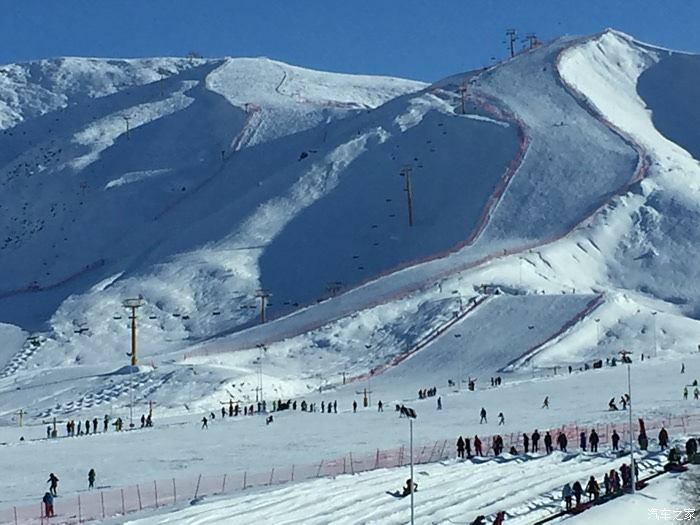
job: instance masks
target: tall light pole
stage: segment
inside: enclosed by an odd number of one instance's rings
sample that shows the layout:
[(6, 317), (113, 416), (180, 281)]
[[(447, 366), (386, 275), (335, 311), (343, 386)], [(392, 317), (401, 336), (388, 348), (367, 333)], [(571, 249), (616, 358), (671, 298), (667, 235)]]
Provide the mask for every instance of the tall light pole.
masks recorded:
[(260, 402), (264, 401), (263, 390), (263, 382), (262, 363), (264, 352), (266, 352), (267, 348), (265, 344), (260, 343), (256, 345), (259, 350), (258, 367), (258, 380), (259, 386), (258, 386), (260, 394)]
[[(459, 355), (459, 372), (460, 376), (458, 379), (458, 391), (461, 391), (461, 384), (463, 376), (463, 360), (462, 353), (461, 349), (458, 349)], [(455, 333), (454, 336), (456, 340), (457, 340), (462, 337), (462, 333)]]
[(414, 525), (414, 482), (413, 445), (413, 421), (417, 416), (417, 415), (414, 409), (406, 407), (405, 413), (409, 420), (409, 428), (410, 466), (410, 489), (411, 525)]
[[(370, 369), (367, 378), (367, 397), (366, 395), (367, 402), (367, 406), (371, 408), (371, 377), (373, 374), (373, 369)], [(365, 344), (365, 348), (368, 350), (371, 349), (372, 345), (370, 344)]]
[(634, 458), (634, 444), (632, 424), (632, 407), (631, 384), (631, 358), (628, 356), (632, 353), (624, 350), (619, 352), (623, 361), (627, 363), (628, 379), (628, 395), (629, 399), (627, 404), (629, 416), (629, 436), (630, 456), (631, 488), (631, 492), (635, 494), (636, 488), (635, 461)]
[(131, 314), (129, 318), (131, 321), (131, 352), (126, 355), (131, 357), (131, 366), (134, 367), (137, 365), (136, 340), (136, 310), (144, 304), (140, 297), (138, 298), (127, 299), (122, 302), (124, 307), (131, 310)]

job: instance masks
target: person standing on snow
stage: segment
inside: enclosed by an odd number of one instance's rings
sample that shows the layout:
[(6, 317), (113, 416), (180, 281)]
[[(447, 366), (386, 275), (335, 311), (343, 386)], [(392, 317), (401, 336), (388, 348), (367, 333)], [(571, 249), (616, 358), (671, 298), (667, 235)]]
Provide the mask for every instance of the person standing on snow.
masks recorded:
[(570, 511), (572, 507), (572, 498), (573, 492), (571, 487), (569, 483), (566, 483), (562, 491), (562, 498), (565, 502), (566, 511)]
[(544, 400), (541, 408), (549, 408), (549, 399), (547, 395)]
[(465, 449), (466, 456), (468, 459), (472, 457), (471, 450), (471, 445), (470, 440), (467, 436), (464, 441)]
[(437, 402), (437, 410), (442, 410), (442, 404), (441, 397), (438, 397)]
[(616, 430), (614, 430), (611, 437), (612, 445), (612, 450), (615, 451), (619, 450), (619, 443), (620, 437), (617, 433)]
[(478, 456), (483, 456), (482, 451), (482, 443), (480, 439), (479, 439), (477, 435), (475, 435), (474, 440), (475, 455)]
[(537, 429), (536, 428), (532, 435), (532, 452), (538, 452), (538, 447), (540, 436), (540, 435)]
[(464, 441), (462, 436), (459, 436), (459, 437), (456, 444), (457, 448), (457, 454), (458, 458), (464, 459), (464, 448), (465, 446)]
[(694, 399), (694, 400), (698, 400), (700, 397), (700, 391), (696, 386), (693, 393)]
[(89, 489), (93, 489), (96, 476), (95, 469), (91, 468), (88, 473), (88, 475)]
[(529, 451), (529, 439), (527, 434), (525, 432), (523, 435), (523, 440), (524, 452), (527, 454)]
[(663, 426), (658, 435), (658, 440), (661, 450), (663, 450), (668, 447), (668, 442), (669, 438), (666, 430)]
[(593, 475), (591, 475), (588, 482), (586, 487), (586, 491), (589, 497), (589, 501), (592, 499), (597, 499), (600, 491), (599, 486)]
[(381, 400), (378, 403), (378, 412), (383, 412), (383, 404)]
[(480, 424), (485, 423), (487, 423), (487, 414), (485, 408), (482, 407), (481, 411), (480, 412)]
[(683, 390), (683, 396), (684, 400), (687, 400), (688, 398), (688, 389), (686, 385)]
[(498, 415), (499, 421), (498, 425), (504, 425), (505, 420), (504, 418), (504, 414), (501, 412), (500, 411)]
[(42, 500), (44, 507), (44, 513), (47, 518), (55, 516), (53, 504), (54, 502), (54, 497), (50, 492), (46, 492)]
[(567, 452), (566, 448), (568, 443), (568, 441), (566, 435), (562, 432), (561, 431), (558, 435), (557, 440), (559, 447), (562, 452)]
[(586, 438), (586, 434), (585, 431), (581, 431), (580, 436), (580, 448), (584, 451), (586, 451), (587, 442)]
[(202, 425), (201, 429), (208, 429), (208, 420), (206, 416), (204, 416), (201, 421), (202, 421)]
[(589, 438), (590, 447), (592, 452), (597, 452), (598, 450), (599, 437), (595, 429), (592, 429)]
[(579, 481), (576, 481), (573, 486), (573, 492), (576, 500), (576, 504), (577, 508), (580, 505), (581, 499), (583, 492), (583, 488)]
[(552, 437), (549, 432), (550, 431), (547, 431), (544, 437), (544, 442), (546, 450), (547, 455), (548, 454), (552, 453), (553, 449), (552, 448)]
[(353, 413), (356, 413), (357, 407), (357, 402), (358, 401), (354, 400), (352, 405), (353, 409)]

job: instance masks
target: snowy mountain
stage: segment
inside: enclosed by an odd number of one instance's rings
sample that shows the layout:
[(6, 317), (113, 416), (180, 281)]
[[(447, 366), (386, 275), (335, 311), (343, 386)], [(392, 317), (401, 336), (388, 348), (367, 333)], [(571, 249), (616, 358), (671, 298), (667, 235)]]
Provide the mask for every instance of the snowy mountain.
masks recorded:
[[(609, 398), (623, 392), (621, 367), (587, 371), (583, 364), (634, 350), (635, 411), (658, 422), (693, 411), (677, 400), (686, 376), (677, 377), (677, 365), (697, 373), (700, 336), (700, 228), (699, 110), (695, 95), (700, 57), (647, 45), (619, 32), (609, 30), (592, 36), (559, 38), (482, 70), (457, 74), (429, 85), (406, 80), (311, 71), (262, 58), (112, 60), (69, 58), (0, 66), (0, 394), (0, 434), (11, 449), (8, 471), (38, 467), (47, 442), (60, 451), (68, 490), (78, 490), (86, 455), (101, 474), (113, 467), (113, 457), (92, 443), (121, 455), (124, 468), (109, 474), (111, 486), (180, 476), (183, 469), (251, 469), (310, 463), (351, 451), (405, 445), (403, 420), (370, 410), (351, 413), (352, 401), (387, 404), (412, 403), (421, 412), (418, 439), (427, 442), (476, 431), (463, 410), (486, 405), (493, 414), (507, 407), (510, 434), (568, 424), (619, 424), (625, 414), (601, 413)], [(248, 404), (264, 394), (266, 399), (339, 400), (340, 412), (312, 425), (297, 412), (278, 414), (274, 436), (257, 418), (237, 419), (236, 446), (227, 446), (232, 434), (224, 424), (205, 434), (191, 424), (229, 400)], [(56, 441), (38, 440), (53, 419), (140, 416), (154, 405), (157, 410), (157, 429)], [(557, 456), (532, 475), (533, 494), (515, 491), (508, 499), (528, 524), (531, 495), (549, 500), (564, 478), (549, 479), (568, 456)], [(445, 521), (467, 512), (495, 513), (501, 500), (460, 498), (439, 511), (423, 507), (422, 516)], [(129, 321), (123, 299), (142, 297), (138, 318), (138, 369), (128, 369)], [(0, 497), (0, 508), (35, 498), (35, 479), (18, 476)], [(576, 472), (599, 473), (617, 457), (576, 457)], [(379, 497), (366, 519), (406, 521)], [(417, 389), (438, 385), (446, 410), (435, 412), (432, 400), (416, 399)], [(490, 480), (521, 471), (518, 458), (494, 471), (485, 463), (481, 479)], [(363, 477), (367, 494), (379, 483), (404, 479), (403, 470)], [(227, 503), (192, 512), (191, 519), (225, 519)], [(454, 464), (428, 469), (445, 482), (462, 477)], [(268, 290), (267, 322), (261, 324), (259, 290)], [(505, 376), (506, 389), (489, 388), (488, 377)], [(9, 429), (22, 409), (30, 427)], [(354, 510), (340, 509), (333, 516), (352, 523)], [(538, 409), (545, 395), (553, 398), (552, 412)], [(240, 516), (253, 522), (261, 518), (255, 507)], [(301, 507), (293, 518), (303, 523), (311, 511)], [(272, 490), (266, 497), (276, 506), (282, 496)], [(312, 485), (294, 489), (303, 498)]]
[[(128, 344), (128, 320), (121, 301), (140, 295), (139, 350), (143, 363), (162, 366), (148, 372), (162, 402), (179, 409), (173, 390), (192, 379), (187, 358), (195, 357), (217, 386), (236, 378), (240, 396), (251, 397), (257, 344), (266, 344), (275, 389), (291, 395), (334, 381), (327, 378), (387, 369), (401, 377), (405, 358), (417, 351), (437, 382), (453, 371), (454, 341), (442, 333), (469, 332), (484, 351), (470, 371), (481, 373), (583, 362), (628, 347), (671, 357), (693, 350), (700, 331), (697, 274), (699, 187), (696, 132), (684, 119), (696, 119), (691, 90), (698, 73), (698, 58), (652, 47), (613, 30), (589, 37), (559, 39), (489, 68), (454, 76), (429, 86), (406, 80), (313, 72), (266, 59), (161, 59), (139, 60), (61, 59), (0, 67), (0, 210), (2, 214), (0, 316), (3, 328), (2, 375), (14, 381), (42, 382), (59, 367), (102, 373), (121, 367)], [(64, 404), (50, 394), (33, 409), (47, 417)], [(269, 290), (268, 323), (259, 325), (258, 289)], [(408, 225), (405, 168), (410, 168), (413, 226)], [(6, 415), (17, 409), (16, 401), (1, 404)]]

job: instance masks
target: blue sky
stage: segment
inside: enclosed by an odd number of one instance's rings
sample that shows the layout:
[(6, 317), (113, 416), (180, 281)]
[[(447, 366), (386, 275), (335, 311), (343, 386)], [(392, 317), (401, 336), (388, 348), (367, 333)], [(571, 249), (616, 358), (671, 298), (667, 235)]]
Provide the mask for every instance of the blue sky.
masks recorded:
[(57, 56), (103, 56), (107, 57), (182, 56), (193, 50), (209, 57), (228, 56), (266, 56), (302, 66), (331, 71), (392, 75), (425, 80), (436, 80), (451, 74), (485, 65), (494, 57), (504, 57), (503, 31), (514, 26), (522, 35), (534, 31), (541, 39), (550, 39), (563, 34), (588, 34), (613, 26), (642, 40), (677, 49), (700, 51), (700, 36), (696, 28), (700, 13), (700, 3), (692, 0), (558, 0), (344, 0), (188, 0), (0, 0), (0, 64)]

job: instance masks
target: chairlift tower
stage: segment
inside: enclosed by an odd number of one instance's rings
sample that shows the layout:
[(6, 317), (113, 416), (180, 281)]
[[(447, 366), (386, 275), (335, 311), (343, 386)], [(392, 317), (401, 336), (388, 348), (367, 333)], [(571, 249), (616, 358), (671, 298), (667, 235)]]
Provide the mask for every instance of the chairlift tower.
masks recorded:
[(131, 310), (131, 315), (128, 317), (131, 321), (131, 352), (126, 355), (131, 357), (131, 365), (132, 367), (136, 366), (138, 361), (137, 356), (136, 333), (136, 321), (137, 319), (136, 310), (143, 305), (143, 300), (140, 298), (125, 299), (122, 304), (126, 308)]
[(413, 212), (412, 195), (411, 176), (412, 166), (407, 165), (402, 168), (399, 175), (405, 178), (405, 184), (404, 191), (406, 192), (407, 200), (408, 221), (409, 227), (413, 227)]
[(515, 56), (515, 43), (517, 34), (516, 30), (511, 28), (511, 29), (506, 30), (505, 35), (506, 33), (506, 40), (503, 42), (507, 44), (509, 49), (511, 58)]
[(269, 291), (262, 289), (256, 291), (255, 296), (260, 299), (261, 303), (260, 306), (261, 324), (264, 324), (266, 321), (266, 307), (267, 299), (272, 295)]

